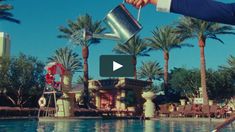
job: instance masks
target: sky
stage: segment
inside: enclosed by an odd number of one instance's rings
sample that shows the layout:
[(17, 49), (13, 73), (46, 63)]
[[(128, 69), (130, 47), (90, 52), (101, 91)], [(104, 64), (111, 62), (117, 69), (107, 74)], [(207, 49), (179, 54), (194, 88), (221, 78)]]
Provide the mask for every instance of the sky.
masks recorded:
[[(61, 32), (57, 29), (61, 26), (67, 26), (67, 20), (71, 20), (75, 21), (77, 17), (87, 13), (92, 16), (94, 20), (102, 20), (111, 9), (115, 8), (118, 4), (122, 3), (122, 0), (44, 0), (10, 0), (7, 2), (14, 6), (14, 10), (10, 12), (14, 13), (14, 17), (20, 20), (22, 24), (17, 24), (4, 21), (0, 21), (0, 31), (8, 33), (11, 38), (11, 56), (18, 56), (20, 52), (28, 55), (35, 56), (44, 62), (46, 62), (48, 57), (52, 56), (55, 50), (62, 47), (69, 46), (81, 56), (81, 47), (72, 45), (68, 40), (56, 38)], [(222, 36), (218, 36), (224, 41), (224, 45), (214, 40), (207, 40), (205, 51), (206, 57), (206, 67), (214, 69), (221, 65), (226, 65), (227, 58), (231, 55), (235, 55), (235, 36), (227, 35)], [(140, 22), (143, 27), (139, 34), (143, 38), (150, 37), (152, 36), (151, 31), (156, 27), (160, 27), (171, 24), (178, 20), (182, 16), (177, 14), (156, 12), (156, 7), (150, 4), (141, 10)], [(200, 62), (199, 50), (196, 39), (192, 40), (188, 40), (187, 42), (195, 46), (192, 48), (184, 47), (186, 48), (172, 50), (170, 53), (169, 69), (176, 67), (195, 68), (199, 68)], [(96, 79), (100, 79), (99, 72), (99, 55), (115, 55), (112, 51), (116, 44), (116, 41), (107, 40), (103, 40), (98, 44), (90, 47), (89, 66), (89, 75)], [(163, 55), (161, 51), (150, 51), (150, 57), (139, 57), (137, 66), (139, 68), (142, 61), (155, 60), (159, 62), (163, 68), (164, 64)], [(138, 9), (126, 4), (127, 9), (135, 16), (137, 16)], [(226, 0), (226, 2), (235, 2), (235, 0)], [(83, 73), (76, 73), (76, 76), (81, 75)]]

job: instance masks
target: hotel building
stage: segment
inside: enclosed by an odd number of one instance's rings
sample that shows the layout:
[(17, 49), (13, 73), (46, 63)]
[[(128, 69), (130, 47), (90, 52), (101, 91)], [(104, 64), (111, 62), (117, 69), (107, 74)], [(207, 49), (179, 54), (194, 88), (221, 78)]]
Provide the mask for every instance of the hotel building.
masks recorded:
[(0, 32), (0, 59), (3, 57), (10, 57), (10, 39), (9, 35), (3, 32)]

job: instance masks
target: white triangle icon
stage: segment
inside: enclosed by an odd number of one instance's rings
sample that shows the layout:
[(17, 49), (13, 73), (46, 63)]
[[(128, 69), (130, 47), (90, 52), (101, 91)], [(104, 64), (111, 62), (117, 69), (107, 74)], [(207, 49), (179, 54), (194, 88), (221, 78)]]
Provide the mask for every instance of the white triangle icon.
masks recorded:
[(123, 67), (124, 66), (114, 61), (113, 62), (113, 71), (115, 71)]

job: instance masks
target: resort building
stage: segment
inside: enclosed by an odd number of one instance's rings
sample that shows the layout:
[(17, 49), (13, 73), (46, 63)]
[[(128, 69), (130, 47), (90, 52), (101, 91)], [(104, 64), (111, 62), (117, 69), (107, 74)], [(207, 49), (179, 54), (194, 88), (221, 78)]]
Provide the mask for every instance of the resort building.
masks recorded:
[(95, 80), (90, 80), (89, 83), (89, 89), (92, 90), (95, 95), (95, 99), (94, 101), (95, 105), (98, 109), (115, 110), (119, 111), (120, 110), (125, 110), (134, 112), (134, 114), (140, 114), (143, 109), (143, 106), (144, 100), (141, 95), (142, 93), (143, 88), (151, 84), (150, 82), (132, 79), (124, 78), (119, 78), (115, 79)]
[(5, 57), (9, 57), (10, 55), (10, 39), (9, 35), (3, 32), (0, 32), (0, 58)]

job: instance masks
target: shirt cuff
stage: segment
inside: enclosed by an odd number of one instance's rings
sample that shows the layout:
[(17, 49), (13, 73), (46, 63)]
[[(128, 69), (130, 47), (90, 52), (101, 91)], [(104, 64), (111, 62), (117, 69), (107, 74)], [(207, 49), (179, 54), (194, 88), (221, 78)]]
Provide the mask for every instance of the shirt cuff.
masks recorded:
[(173, 0), (158, 0), (157, 7), (157, 11), (164, 12), (170, 12), (171, 5), (171, 1)]

